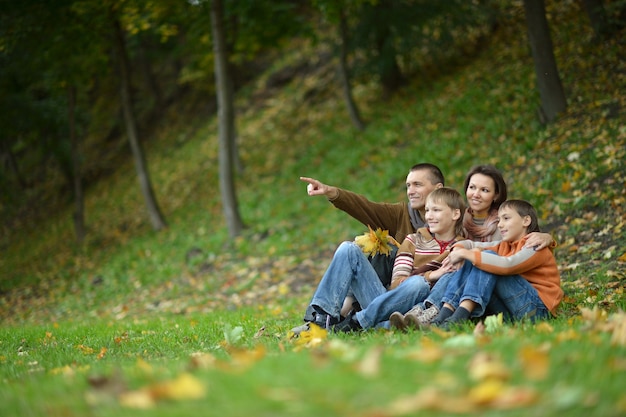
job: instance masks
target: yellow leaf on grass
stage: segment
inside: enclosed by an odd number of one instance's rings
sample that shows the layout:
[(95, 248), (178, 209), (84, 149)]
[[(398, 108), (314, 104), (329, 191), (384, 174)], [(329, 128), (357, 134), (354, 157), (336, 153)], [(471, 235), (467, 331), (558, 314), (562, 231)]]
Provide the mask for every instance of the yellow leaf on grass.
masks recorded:
[(415, 349), (408, 352), (406, 356), (410, 359), (418, 360), (418, 361), (426, 363), (434, 363), (440, 360), (444, 355), (441, 345), (434, 342), (430, 339), (423, 339), (421, 346), (419, 346)]
[(94, 349), (90, 347), (81, 344), (77, 346), (77, 350), (78, 349), (85, 355), (93, 354), (94, 353)]
[(119, 396), (119, 402), (121, 406), (129, 408), (138, 409), (149, 409), (155, 407), (155, 402), (153, 398), (149, 392), (145, 390), (139, 390), (135, 391), (131, 391), (123, 393)]
[(264, 345), (258, 345), (253, 349), (239, 349), (237, 348), (229, 349), (229, 353), (235, 365), (247, 367), (257, 362), (264, 357), (266, 353), (266, 349)]
[(471, 378), (478, 381), (491, 380), (505, 381), (509, 379), (510, 375), (509, 369), (498, 359), (493, 355), (483, 352), (478, 352), (472, 359), (469, 366), (469, 374)]
[(97, 358), (98, 360), (103, 359), (108, 349), (106, 347), (102, 347), (99, 354), (98, 353)]
[(522, 347), (519, 353), (520, 359), (524, 373), (527, 378), (534, 380), (542, 380), (547, 376), (549, 369), (549, 363), (548, 346), (544, 345), (539, 347), (527, 346)]
[(422, 410), (437, 411), (454, 414), (459, 413), (470, 413), (475, 411), (473, 405), (464, 398), (450, 395), (449, 393), (437, 388), (429, 387), (421, 390), (413, 395), (400, 397), (392, 402), (381, 415), (401, 416), (415, 413)]
[(204, 397), (206, 389), (204, 385), (199, 379), (188, 373), (183, 373), (175, 379), (156, 384), (148, 388), (151, 395), (154, 399), (185, 400), (199, 399)]
[(375, 346), (367, 352), (362, 360), (357, 364), (357, 368), (358, 372), (364, 376), (369, 377), (374, 377), (379, 375), (380, 371), (380, 363), (382, 354), (385, 349), (381, 346)]
[(611, 341), (612, 345), (626, 346), (626, 313), (622, 312), (614, 314), (610, 317), (610, 321), (613, 326), (613, 331)]
[(479, 405), (484, 405), (490, 403), (496, 399), (501, 395), (505, 388), (505, 383), (499, 380), (490, 379), (482, 382), (476, 386), (471, 389), (468, 394), (468, 399), (473, 403)]
[(493, 409), (504, 410), (527, 407), (537, 402), (539, 398), (538, 393), (533, 388), (527, 387), (506, 387), (501, 393), (489, 406)]
[(289, 332), (288, 336), (291, 341), (292, 339), (297, 347), (312, 347), (317, 346), (323, 342), (327, 337), (327, 330), (313, 323), (309, 323), (309, 330), (301, 332), (298, 337), (295, 337), (292, 332)]
[(595, 305), (593, 309), (585, 308), (580, 308), (581, 314), (585, 322), (592, 323), (590, 324), (602, 323), (606, 321), (608, 316), (606, 311), (600, 309)]

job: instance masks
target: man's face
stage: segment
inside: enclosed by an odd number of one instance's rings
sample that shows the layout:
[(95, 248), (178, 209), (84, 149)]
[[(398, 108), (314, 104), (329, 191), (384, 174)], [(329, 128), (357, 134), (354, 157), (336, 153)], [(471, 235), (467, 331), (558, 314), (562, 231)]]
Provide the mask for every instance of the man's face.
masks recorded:
[(418, 170), (409, 172), (406, 180), (407, 194), (410, 206), (414, 209), (419, 210), (423, 210), (426, 202), (426, 197), (435, 189), (441, 187), (441, 183), (433, 184), (429, 178), (429, 172), (426, 170)]

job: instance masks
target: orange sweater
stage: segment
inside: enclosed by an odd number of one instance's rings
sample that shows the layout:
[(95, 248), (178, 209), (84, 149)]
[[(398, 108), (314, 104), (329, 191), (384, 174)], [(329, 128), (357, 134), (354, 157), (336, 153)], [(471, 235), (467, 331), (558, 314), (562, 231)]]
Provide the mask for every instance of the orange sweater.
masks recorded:
[[(556, 262), (552, 252), (548, 247), (538, 251), (523, 248), (528, 237), (525, 237), (515, 242), (476, 242), (465, 240), (457, 243), (454, 247), (461, 246), (467, 249), (472, 249), (473, 258), (472, 263), (480, 269), (500, 276), (513, 275), (519, 275), (525, 278), (537, 291), (540, 298), (553, 315), (557, 314), (556, 310), (564, 295), (560, 285), (560, 276)], [(497, 254), (484, 253), (485, 250), (492, 250)]]

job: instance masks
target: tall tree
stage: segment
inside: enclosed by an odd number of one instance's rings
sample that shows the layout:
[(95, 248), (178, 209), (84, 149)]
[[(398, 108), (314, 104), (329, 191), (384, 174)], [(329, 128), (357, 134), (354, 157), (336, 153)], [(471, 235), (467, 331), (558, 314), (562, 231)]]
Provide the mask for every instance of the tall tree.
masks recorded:
[(237, 198), (235, 190), (234, 169), (235, 136), (234, 109), (232, 82), (230, 78), (228, 55), (224, 25), (224, 13), (222, 0), (212, 0), (210, 12), (213, 43), (215, 79), (218, 107), (219, 179), (224, 214), (231, 238), (237, 237), (243, 229), (243, 223), (240, 216)]
[(125, 36), (118, 17), (111, 10), (110, 19), (113, 32), (113, 39), (115, 54), (118, 65), (120, 86), (119, 87), (121, 102), (126, 130), (131, 149), (140, 186), (146, 205), (153, 229), (158, 231), (168, 226), (160, 210), (152, 185), (143, 150), (138, 135), (137, 123), (132, 103), (131, 78), (131, 71), (126, 46)]
[(345, 103), (351, 120), (354, 127), (361, 131), (365, 130), (365, 125), (361, 117), (359, 109), (353, 97), (351, 84), (350, 81), (348, 61), (348, 29), (347, 18), (343, 9), (339, 10), (339, 51), (339, 65), (338, 69), (339, 77), (342, 88)]
[(546, 17), (544, 0), (524, 0), (524, 6), (527, 23), (528, 35), (534, 62), (537, 84), (541, 99), (540, 118), (544, 123), (549, 123), (555, 120), (559, 114), (565, 111), (567, 107), (566, 99), (559, 74), (554, 53), (548, 22)]
[(86, 233), (85, 225), (84, 202), (83, 183), (81, 173), (81, 154), (76, 125), (76, 86), (70, 85), (67, 90), (68, 98), (68, 116), (69, 138), (71, 145), (71, 153), (73, 177), (74, 211), (73, 219), (76, 238), (78, 243), (83, 243)]
[(602, 0), (581, 0), (582, 5), (589, 19), (591, 25), (596, 35), (600, 37), (608, 35), (611, 31), (611, 27)]
[(325, 20), (336, 29), (336, 35), (332, 37), (336, 40), (338, 62), (337, 75), (342, 91), (345, 104), (351, 121), (354, 127), (360, 131), (365, 130), (365, 124), (362, 120), (358, 106), (354, 99), (351, 83), (350, 70), (348, 61), (350, 50), (349, 40), (350, 34), (348, 19), (350, 14), (356, 15), (356, 12), (361, 4), (362, 0), (315, 0), (314, 4), (317, 8)]

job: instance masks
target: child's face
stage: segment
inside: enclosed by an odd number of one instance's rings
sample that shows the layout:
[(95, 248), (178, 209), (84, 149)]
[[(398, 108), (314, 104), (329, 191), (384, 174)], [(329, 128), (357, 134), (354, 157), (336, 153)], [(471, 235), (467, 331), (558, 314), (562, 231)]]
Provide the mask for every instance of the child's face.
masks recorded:
[(531, 222), (531, 218), (528, 216), (521, 217), (517, 211), (510, 207), (501, 207), (498, 214), (499, 220), (498, 226), (503, 241), (513, 242), (519, 240), (527, 234), (527, 229)]
[(438, 235), (443, 235), (453, 233), (454, 235), (456, 220), (460, 218), (460, 210), (452, 208), (442, 202), (434, 202), (429, 199), (427, 199), (425, 207), (425, 220), (431, 233)]

